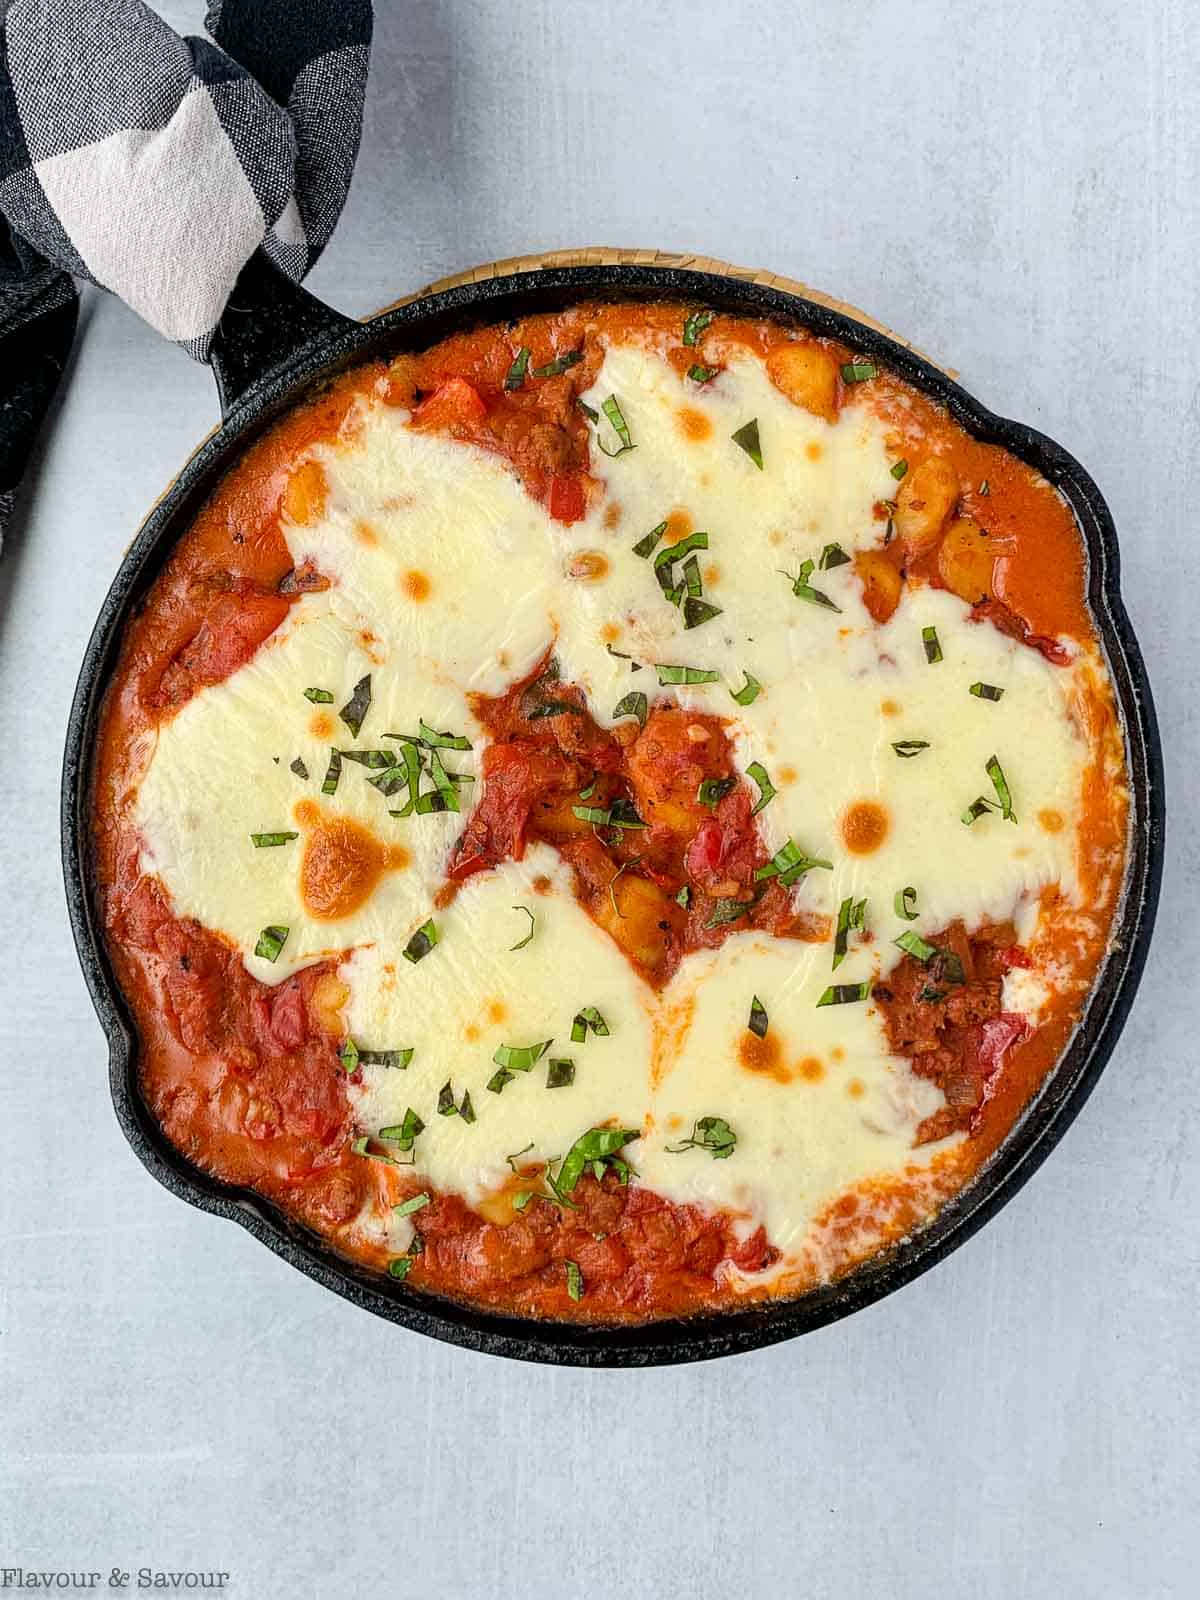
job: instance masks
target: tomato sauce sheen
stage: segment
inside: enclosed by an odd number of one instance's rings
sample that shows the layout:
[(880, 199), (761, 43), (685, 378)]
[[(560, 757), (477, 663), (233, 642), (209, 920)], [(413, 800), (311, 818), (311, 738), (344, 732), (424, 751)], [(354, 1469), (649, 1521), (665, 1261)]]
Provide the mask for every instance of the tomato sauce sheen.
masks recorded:
[[(303, 459), (311, 445), (353, 436), (356, 397), (372, 393), (412, 411), (411, 424), (485, 447), (511, 464), (528, 493), (563, 523), (578, 520), (602, 490), (589, 473), (589, 430), (575, 398), (594, 381), (607, 339), (648, 340), (682, 374), (696, 357), (680, 338), (686, 308), (591, 306), (453, 337), (423, 354), (357, 368), (278, 423), (226, 476), (130, 623), (108, 700), (97, 758), (96, 865), (112, 959), (139, 1028), (141, 1081), (149, 1106), (179, 1150), (215, 1177), (256, 1190), (347, 1253), (382, 1267), (389, 1258), (355, 1229), (363, 1208), (393, 1205), (416, 1187), (403, 1171), (356, 1156), (346, 1078), (337, 1060), (343, 990), (331, 961), (308, 968), (274, 988), (258, 983), (222, 937), (174, 914), (161, 883), (140, 873), (141, 843), (129, 820), (138, 777), (138, 737), (246, 663), (303, 592), (326, 585), (319, 571), (294, 569), (279, 522), (287, 497), (322, 493)], [(602, 730), (548, 656), (530, 676), (474, 709), (488, 733), (481, 798), (453, 851), (442, 903), (469, 877), (543, 839), (572, 866), (579, 901), (653, 986), (666, 983), (686, 953), (751, 925), (780, 937), (828, 941), (828, 919), (795, 914), (787, 891), (753, 878), (768, 856), (751, 815), (754, 795), (736, 773), (723, 718), (683, 712), (659, 692), (646, 717)], [(530, 1315), (632, 1322), (743, 1301), (719, 1270), (724, 1262), (755, 1272), (777, 1255), (761, 1230), (743, 1239), (730, 1216), (672, 1204), (609, 1173), (579, 1181), (576, 1210), (512, 1202), (540, 1176), (531, 1170), (476, 1212), (456, 1196), (435, 1194), (421, 1212), (411, 1284)], [(892, 1049), (941, 1087), (947, 1105), (919, 1131), (921, 1140), (965, 1130), (951, 1187), (958, 1187), (998, 1143), (1062, 1051), (1102, 952), (1120, 877), (1126, 811), (1112, 791), (1121, 742), (1110, 698), (1099, 683), (1079, 709), (1098, 757), (1086, 783), (1084, 878), (1092, 920), (1061, 919), (1061, 956), (1073, 975), (1034, 1032), (1000, 1007), (1003, 974), (1030, 961), (1009, 927), (944, 930), (937, 942), (960, 962), (963, 980), (931, 1003), (928, 968), (907, 956), (875, 990)], [(1056, 635), (1091, 643), (1080, 538), (1066, 507), (1019, 461), (966, 435), (933, 403), (884, 372), (869, 396), (914, 472), (936, 447), (961, 484), (949, 528), (935, 541), (901, 537), (880, 545), (859, 567), (868, 610), (884, 621), (906, 580), (960, 589), (965, 571), (976, 616), (1060, 662)], [(862, 1184), (818, 1222), (834, 1240), (871, 1216), (872, 1244), (845, 1247), (845, 1267), (921, 1220), (903, 1185)], [(770, 363), (795, 334), (776, 323), (717, 317), (705, 334), (706, 361), (748, 348)], [(628, 807), (646, 826), (635, 833), (597, 827), (573, 814), (582, 786), (594, 778), (596, 809)], [(560, 374), (510, 391), (504, 381), (522, 345), (532, 370), (576, 350), (583, 356)], [(841, 405), (843, 346), (802, 339), (833, 374), (824, 406)], [(588, 1286), (584, 1302), (569, 1298), (563, 1262), (576, 1261)], [(696, 799), (706, 779), (722, 790), (712, 805)], [(979, 525), (987, 527), (986, 568), (980, 568)]]

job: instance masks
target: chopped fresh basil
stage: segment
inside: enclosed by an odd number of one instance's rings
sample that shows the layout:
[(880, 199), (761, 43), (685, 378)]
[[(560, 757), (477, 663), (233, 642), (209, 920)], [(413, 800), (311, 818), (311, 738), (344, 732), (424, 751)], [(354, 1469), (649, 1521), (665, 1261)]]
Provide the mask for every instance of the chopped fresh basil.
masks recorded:
[(562, 354), (554, 358), (549, 362), (533, 370), (533, 377), (543, 379), (560, 375), (581, 361), (583, 357), (583, 352), (580, 348)]
[(472, 750), (472, 743), (468, 738), (445, 731), (439, 731), (428, 726), (422, 718), (419, 722), (419, 729), (422, 741), (430, 748), (440, 748), (467, 751)]
[(342, 766), (341, 755), (337, 748), (331, 748), (329, 762), (322, 785), (322, 793), (331, 795), (336, 792), (340, 778)]
[(697, 364), (693, 364), (688, 370), (687, 377), (694, 382), (700, 385), (706, 384), (718, 375), (720, 369), (716, 367), (709, 367)]
[(425, 1124), (413, 1108), (407, 1107), (402, 1123), (384, 1127), (379, 1130), (378, 1138), (398, 1145), (404, 1151), (411, 1150), (416, 1139), (425, 1130)]
[(332, 704), (335, 698), (333, 692), (317, 687), (307, 687), (303, 692), (305, 697), (311, 702), (317, 704)]
[(605, 648), (607, 653), (613, 658), (623, 660), (630, 664), (630, 671), (635, 672), (642, 670), (642, 665), (636, 661), (633, 657), (626, 653), (616, 650), (611, 643), (606, 643)]
[(834, 612), (840, 613), (841, 608), (822, 591), (815, 588), (808, 581), (814, 569), (814, 562), (809, 559), (801, 563), (798, 574), (793, 578), (789, 573), (782, 573), (792, 585), (792, 592), (796, 597)]
[(596, 423), (599, 421), (599, 412), (580, 398), (577, 397), (576, 403), (581, 411), (586, 415), (591, 422)]
[(531, 353), (530, 348), (522, 346), (513, 360), (505, 377), (503, 386), (506, 391), (517, 391), (522, 385), (527, 372)]
[(683, 601), (682, 612), (685, 630), (690, 630), (700, 626), (721, 614), (723, 609), (707, 601), (689, 596)]
[(857, 361), (844, 364), (841, 369), (841, 373), (844, 383), (853, 384), (867, 381), (876, 377), (879, 369), (873, 363), (866, 361)]
[(515, 1165), (519, 1158), (535, 1148), (534, 1142), (532, 1141), (519, 1151), (506, 1155), (505, 1160), (510, 1167), (514, 1174), (519, 1175), (520, 1169)]
[(255, 848), (269, 848), (282, 846), (299, 837), (298, 833), (293, 831), (272, 832), (252, 833), (250, 836)]
[(404, 959), (414, 964), (424, 958), (439, 942), (439, 933), (434, 922), (431, 918), (413, 934), (402, 952)]
[(399, 1049), (378, 1051), (358, 1049), (358, 1061), (364, 1065), (375, 1065), (390, 1069), (406, 1070), (415, 1054), (415, 1046)]
[(352, 1076), (358, 1069), (360, 1061), (360, 1053), (353, 1038), (348, 1036), (345, 1041), (339, 1053), (338, 1059), (347, 1076)]
[(623, 1168), (627, 1179), (629, 1168), (616, 1154), (628, 1143), (640, 1137), (640, 1130), (620, 1128), (592, 1128), (576, 1140), (562, 1161), (553, 1185), (558, 1192), (571, 1195), (587, 1167), (591, 1166), (594, 1175), (599, 1176), (595, 1168), (613, 1167), (620, 1178)]
[(444, 766), (438, 748), (430, 751), (430, 776), (435, 786), (433, 790), (417, 797), (415, 807), (416, 814), (423, 815), (446, 812), (458, 813), (461, 809), (456, 782), (473, 781), (467, 775), (448, 773)]
[(633, 553), (639, 557), (646, 558), (651, 555), (668, 527), (668, 523), (665, 519), (638, 541), (633, 547)]
[(866, 899), (855, 901), (851, 896), (841, 902), (837, 918), (832, 965), (833, 971), (838, 968), (848, 953), (849, 934), (853, 930), (865, 932)]
[(564, 714), (581, 716), (585, 713), (581, 707), (572, 702), (560, 699), (549, 699), (541, 702), (526, 713), (527, 720), (538, 720)]
[(609, 818), (609, 826), (625, 830), (642, 830), (648, 825), (638, 815), (632, 801), (626, 798), (619, 798), (611, 803)]
[(402, 807), (389, 813), (394, 816), (405, 817), (414, 813), (419, 794), (419, 787), (422, 770), (422, 757), (418, 746), (412, 742), (405, 742), (400, 749), (401, 766), (378, 775), (367, 781), (389, 797), (400, 787), (407, 785), (409, 796)]
[(758, 419), (754, 418), (734, 432), (731, 436), (733, 442), (743, 449), (761, 472), (764, 468)]
[(907, 886), (896, 892), (894, 899), (894, 907), (896, 915), (907, 921), (916, 920), (918, 913), (916, 908), (917, 892), (914, 886)]
[(721, 799), (731, 792), (736, 785), (736, 778), (732, 776), (721, 779), (704, 779), (699, 786), (696, 798), (698, 803), (714, 810)]
[(514, 1079), (514, 1074), (506, 1068), (501, 1067), (487, 1080), (486, 1089), (497, 1094), (501, 1092), (506, 1085)]
[[(352, 1141), (351, 1148), (353, 1153), (379, 1163), (394, 1166), (403, 1166), (415, 1164), (412, 1158), (407, 1162), (401, 1162), (391, 1155), (386, 1153), (373, 1151), (369, 1148), (370, 1142), (369, 1136), (362, 1136)], [(380, 1138), (384, 1136), (381, 1131)]]
[(939, 989), (929, 986), (924, 986), (917, 996), (918, 1003), (941, 1003), (948, 997), (948, 991)]
[(870, 980), (865, 980), (857, 984), (848, 984), (832, 985), (826, 988), (816, 1003), (818, 1007), (859, 1002), (866, 1000), (870, 992)]
[(582, 1272), (577, 1262), (568, 1258), (564, 1258), (567, 1292), (570, 1299), (577, 1302), (582, 1300), (584, 1293), (584, 1280)]
[(697, 1120), (694, 1124), (691, 1136), (677, 1145), (664, 1147), (667, 1153), (681, 1153), (689, 1149), (695, 1148), (709, 1151), (714, 1159), (726, 1159), (732, 1155), (737, 1143), (737, 1137), (726, 1120), (716, 1116), (706, 1116)]
[(734, 922), (747, 914), (752, 908), (753, 902), (740, 900), (734, 897), (722, 897), (714, 901), (708, 918), (704, 925), (708, 929)]
[(756, 760), (747, 765), (747, 774), (760, 790), (759, 798), (750, 815), (758, 815), (778, 793), (771, 780), (764, 766)]
[(585, 1041), (589, 1029), (598, 1037), (607, 1037), (611, 1033), (604, 1018), (595, 1006), (585, 1006), (576, 1013), (572, 1023), (571, 1036), (572, 1042), (581, 1043)]
[(407, 1199), (393, 1207), (393, 1215), (400, 1217), (410, 1216), (431, 1203), (432, 1196), (427, 1192), (421, 1192), (411, 1196)]
[(1005, 775), (996, 756), (992, 755), (986, 763), (986, 769), (993, 782), (998, 797), (1003, 818), (1016, 824), (1017, 819), (1013, 808), (1010, 788)]
[(297, 757), (290, 764), (289, 768), (295, 775), (303, 780), (307, 781), (309, 777), (309, 772), (305, 763), (302, 758)]
[(768, 1013), (759, 998), (756, 994), (752, 999), (747, 1027), (749, 1031), (760, 1039), (765, 1038), (769, 1025)]
[(892, 941), (900, 948), (917, 960), (923, 963), (928, 962), (937, 952), (937, 947), (924, 940), (915, 931), (907, 930)]
[(777, 877), (782, 886), (790, 887), (813, 868), (832, 869), (832, 862), (823, 858), (807, 857), (790, 837), (769, 862), (755, 871), (754, 878), (759, 881)]
[(906, 459), (901, 458), (894, 463), (890, 469), (891, 475), (898, 481), (903, 479), (908, 470), (908, 463)]
[(988, 480), (984, 479), (980, 484), (978, 490), (978, 494), (985, 497), (990, 494), (990, 486)]
[(512, 910), (523, 912), (529, 920), (528, 930), (524, 936), (510, 948), (510, 953), (518, 951), (529, 945), (533, 938), (536, 926), (536, 920), (534, 915), (528, 907), (521, 904), (512, 906)]
[(698, 344), (700, 336), (715, 318), (715, 312), (705, 309), (692, 312), (685, 320), (682, 341), (685, 346), (693, 347)]
[(409, 1255), (393, 1258), (389, 1263), (388, 1268), (389, 1276), (398, 1281), (402, 1281), (408, 1277), (415, 1258)]
[(349, 729), (353, 737), (357, 738), (372, 702), (371, 674), (367, 674), (356, 683), (349, 701), (339, 712), (339, 717)]
[(602, 402), (601, 409), (613, 428), (619, 440), (619, 449), (609, 450), (601, 438), (597, 434), (597, 443), (603, 454), (614, 458), (635, 447), (631, 438), (630, 432), (616, 397), (611, 395)]
[(747, 671), (745, 673), (746, 682), (740, 690), (735, 691), (731, 689), (730, 693), (735, 702), (743, 706), (748, 706), (755, 701), (762, 688), (762, 684)]
[(916, 756), (922, 751), (930, 748), (929, 742), (922, 740), (904, 740), (892, 742), (892, 748), (899, 757), (906, 759), (910, 759)]
[(634, 716), (643, 728), (646, 724), (648, 713), (648, 698), (644, 692), (635, 691), (627, 694), (618, 702), (613, 711), (612, 715), (614, 719), (626, 716)]
[(818, 564), (820, 570), (829, 570), (850, 563), (851, 558), (837, 542), (826, 544), (823, 548)]
[[(386, 797), (390, 797), (408, 781), (403, 751), (401, 761), (377, 771), (367, 779), (368, 784), (376, 789)], [(418, 776), (420, 763), (418, 757)]]
[(709, 549), (708, 533), (697, 529), (674, 544), (663, 548), (655, 555), (653, 564), (655, 575), (660, 586), (668, 598), (676, 600), (672, 568), (675, 563), (681, 561), (693, 551)]
[(1001, 809), (993, 802), (984, 796), (978, 796), (961, 814), (961, 820), (964, 825), (969, 826), (990, 812)]
[(469, 1092), (464, 1093), (461, 1103), (456, 1102), (451, 1080), (447, 1080), (439, 1092), (437, 1106), (438, 1115), (447, 1116), (459, 1116), (469, 1124), (476, 1120)]
[(380, 749), (368, 750), (351, 750), (341, 749), (339, 753), (343, 761), (348, 761), (375, 770), (379, 770), (392, 767), (397, 764), (397, 758), (393, 752)]
[(929, 967), (931, 973), (937, 980), (955, 985), (961, 984), (966, 980), (962, 961), (953, 951), (932, 945), (911, 930), (907, 930), (893, 942), (916, 960)]
[(283, 949), (289, 934), (289, 927), (280, 925), (269, 925), (261, 931), (254, 952), (256, 956), (274, 963)]
[(1000, 701), (1004, 693), (1004, 688), (982, 682), (977, 680), (969, 686), (969, 691), (974, 697), (994, 702)]
[(686, 910), (690, 907), (691, 894), (691, 890), (689, 886), (685, 884), (681, 888), (675, 898), (677, 904)]
[(610, 824), (611, 819), (611, 810), (606, 807), (596, 807), (584, 805), (572, 805), (572, 814), (580, 820), (597, 826)]
[(944, 660), (936, 628), (932, 626), (924, 626), (922, 630), (922, 638), (926, 659), (929, 664), (935, 664)]
[(513, 1046), (502, 1044), (497, 1047), (492, 1059), (500, 1067), (508, 1071), (528, 1072), (545, 1053), (553, 1040), (548, 1039), (540, 1043), (527, 1046)]
[(549, 1090), (573, 1084), (575, 1073), (575, 1062), (569, 1058), (551, 1058), (548, 1063), (546, 1086)]
[(656, 669), (658, 681), (661, 686), (678, 685), (697, 685), (720, 681), (720, 674), (716, 671), (676, 665), (658, 665)]

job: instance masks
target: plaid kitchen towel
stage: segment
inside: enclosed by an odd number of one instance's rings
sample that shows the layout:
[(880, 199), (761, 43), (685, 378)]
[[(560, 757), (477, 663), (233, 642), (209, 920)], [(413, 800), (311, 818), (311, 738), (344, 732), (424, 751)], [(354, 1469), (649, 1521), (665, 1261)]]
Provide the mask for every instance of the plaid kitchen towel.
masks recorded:
[(358, 148), (372, 24), (371, 0), (217, 0), (204, 19), (211, 38), (179, 37), (139, 0), (13, 0), (0, 4), (0, 536), (5, 509), (69, 348), (76, 294), (72, 274), (115, 292), (167, 337), (206, 360), (219, 318), (242, 266), (259, 247), (287, 275), (299, 282), (329, 239), (345, 201)]

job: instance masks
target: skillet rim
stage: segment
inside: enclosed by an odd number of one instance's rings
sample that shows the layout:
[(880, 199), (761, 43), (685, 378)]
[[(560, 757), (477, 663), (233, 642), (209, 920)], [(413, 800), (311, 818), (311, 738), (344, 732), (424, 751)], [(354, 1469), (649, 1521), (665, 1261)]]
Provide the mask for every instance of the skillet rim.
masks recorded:
[[(964, 1243), (1014, 1195), (1049, 1154), (1082, 1107), (1115, 1049), (1148, 955), (1162, 872), (1165, 818), (1162, 751), (1148, 678), (1119, 590), (1119, 553), (1114, 522), (1098, 488), (1081, 464), (1053, 440), (1022, 423), (996, 416), (928, 359), (847, 312), (775, 285), (724, 273), (638, 263), (547, 267), (465, 282), (395, 306), (362, 324), (353, 323), (293, 289), (262, 311), (276, 333), (273, 345), (254, 324), (246, 330), (245, 387), (217, 371), (228, 406), (224, 421), (198, 447), (145, 519), (118, 568), (85, 650), (68, 722), (62, 781), (62, 853), (69, 914), (83, 975), (109, 1045), (110, 1087), (117, 1119), (136, 1156), (164, 1187), (198, 1208), (232, 1220), (315, 1281), (375, 1315), (444, 1341), (495, 1355), (556, 1365), (642, 1367), (704, 1360), (764, 1347), (823, 1327), (900, 1289)], [(844, 1277), (790, 1301), (633, 1326), (578, 1325), (507, 1316), (408, 1288), (341, 1257), (319, 1238), (250, 1191), (208, 1178), (174, 1149), (143, 1103), (137, 1083), (135, 1032), (110, 965), (94, 898), (90, 857), (91, 757), (108, 677), (126, 620), (227, 466), (308, 388), (371, 355), (430, 345), (451, 331), (587, 299), (697, 301), (737, 314), (775, 317), (842, 340), (885, 364), (939, 402), (975, 436), (1000, 445), (1042, 472), (1072, 506), (1088, 556), (1088, 599), (1112, 681), (1124, 735), (1131, 798), (1128, 860), (1109, 951), (1066, 1049), (991, 1159), (926, 1225)], [(279, 352), (279, 328), (297, 309), (302, 296), (301, 345), (255, 376), (255, 358)]]

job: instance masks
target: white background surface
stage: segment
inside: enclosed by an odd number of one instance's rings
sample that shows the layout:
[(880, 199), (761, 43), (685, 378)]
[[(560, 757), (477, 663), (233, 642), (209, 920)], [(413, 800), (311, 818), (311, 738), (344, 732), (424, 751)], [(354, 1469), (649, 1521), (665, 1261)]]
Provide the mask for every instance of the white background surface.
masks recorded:
[[(441, 1347), (358, 1313), (283, 1265), (238, 1229), (183, 1206), (143, 1173), (109, 1110), (103, 1045), (68, 940), (57, 851), (58, 755), (78, 658), (122, 550), (148, 504), (217, 414), (210, 377), (112, 301), (90, 293), (76, 363), (23, 519), (0, 561), (0, 878), (6, 907), (0, 987), (0, 1565), (227, 1569), (234, 1596), (416, 1595), (437, 1597), (712, 1596), (1140, 1600), (1197, 1593), (1197, 1066), (1197, 593), (1200, 172), (1199, 13), (1192, 4), (1089, 0), (756, 0), (756, 4), (381, 2), (362, 160), (347, 214), (310, 286), (354, 314), (471, 263), (533, 249), (598, 242), (696, 249), (805, 278), (867, 308), (949, 363), (992, 408), (1041, 426), (1090, 465), (1121, 528), (1128, 605), (1145, 645), (1166, 741), (1171, 829), (1164, 900), (1149, 972), (1114, 1062), (1057, 1154), (983, 1234), (914, 1286), (801, 1342), (702, 1368), (591, 1374), (518, 1366)], [(196, 31), (200, 5), (170, 4), (169, 21)]]

